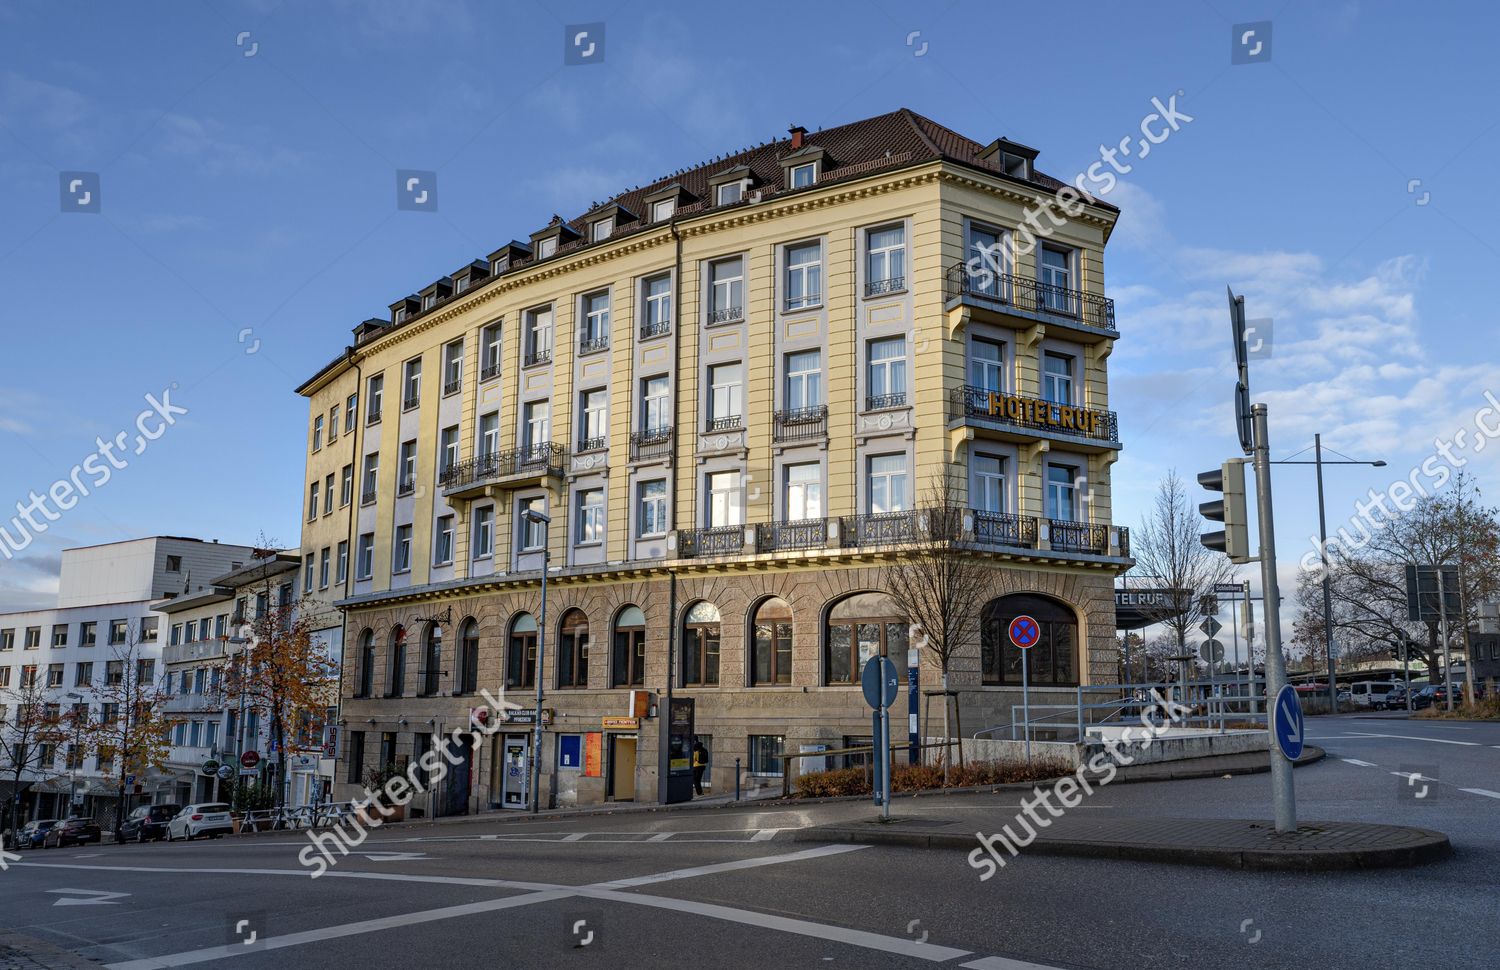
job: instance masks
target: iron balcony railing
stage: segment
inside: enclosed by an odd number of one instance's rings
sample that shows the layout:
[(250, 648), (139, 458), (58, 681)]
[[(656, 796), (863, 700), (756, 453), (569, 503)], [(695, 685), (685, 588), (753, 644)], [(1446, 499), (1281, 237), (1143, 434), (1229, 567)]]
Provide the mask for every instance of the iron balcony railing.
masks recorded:
[(444, 383), (443, 388), (443, 395), (447, 396), (455, 394), (461, 390), (462, 382), (461, 378), (455, 378)]
[(1117, 332), (1113, 300), (1076, 289), (1044, 283), (1031, 278), (996, 272), (982, 265), (975, 266), (971, 261), (955, 264), (946, 271), (946, 296), (948, 300), (967, 298), (1011, 306), (1029, 313), (1072, 320), (1113, 333)]
[(524, 357), (523, 366), (532, 366), (550, 362), (552, 357), (552, 353), (550, 348), (529, 351)]
[(973, 542), (1021, 548), (1034, 548), (1037, 540), (1037, 521), (1034, 517), (975, 510), (973, 514)]
[(827, 405), (816, 406), (785, 410), (775, 412), (773, 419), (773, 440), (781, 442), (826, 438), (827, 430)]
[(381, 410), (377, 407), (367, 410), (366, 421), (367, 426), (373, 425), (381, 423), (382, 417)]
[(607, 349), (609, 346), (609, 339), (608, 335), (599, 335), (583, 338), (580, 342), (579, 351), (580, 355), (587, 354)]
[(822, 304), (821, 292), (812, 292), (799, 297), (788, 297), (784, 302), (784, 312), (793, 312), (816, 307)]
[(408, 411), (416, 408), (419, 404), (419, 396), (410, 396), (403, 399), (403, 403), (402, 407), (403, 411)]
[(440, 483), (443, 488), (460, 487), (490, 480), (522, 475), (550, 475), (559, 476), (563, 474), (568, 451), (564, 446), (552, 443), (545, 443), (504, 452), (485, 454), (456, 463), (443, 474)]
[(608, 440), (606, 436), (595, 436), (597, 437), (584, 438), (580, 439), (577, 444), (576, 451), (582, 452), (587, 451), (601, 450), (605, 448)]
[(709, 419), (705, 430), (710, 433), (738, 430), (744, 426), (744, 420), (742, 415), (735, 414)]
[(758, 526), (756, 534), (757, 552), (767, 552), (824, 548), (828, 542), (828, 521), (825, 517), (808, 519), (771, 522)]
[(977, 418), (1026, 428), (1058, 432), (1106, 442), (1118, 441), (1118, 423), (1116, 412), (1055, 403), (1039, 398), (1002, 392), (966, 384), (950, 392), (950, 420)]
[(903, 510), (894, 512), (876, 513), (841, 517), (841, 538), (845, 546), (866, 546), (916, 542), (922, 538), (917, 510)]
[(907, 394), (903, 391), (868, 396), (866, 402), (866, 410), (871, 411), (883, 409), (901, 407), (906, 404)]
[(684, 558), (737, 554), (743, 551), (744, 543), (744, 526), (733, 526), (715, 527), (678, 531), (678, 554)]
[(647, 321), (641, 326), (640, 335), (642, 339), (646, 339), (669, 334), (671, 330), (671, 323), (670, 319), (663, 319), (655, 321)]
[(1108, 527), (1066, 520), (1049, 519), (1049, 541), (1053, 550), (1081, 552), (1103, 555), (1108, 552)]
[(398, 482), (397, 491), (397, 496), (404, 496), (412, 494), (415, 490), (416, 480), (414, 475), (403, 476)]
[(672, 456), (674, 441), (673, 428), (669, 426), (661, 428), (652, 428), (642, 431), (632, 432), (630, 440), (630, 457), (632, 461), (645, 460), (654, 460)]
[(743, 319), (744, 313), (743, 307), (736, 306), (711, 309), (707, 315), (707, 323), (710, 325), (735, 321)]
[(482, 382), (491, 380), (499, 376), (501, 368), (500, 362), (496, 362), (484, 365), (481, 369), (479, 377)]
[(899, 276), (886, 279), (867, 282), (865, 286), (865, 295), (870, 296), (899, 291), (905, 288), (904, 276)]

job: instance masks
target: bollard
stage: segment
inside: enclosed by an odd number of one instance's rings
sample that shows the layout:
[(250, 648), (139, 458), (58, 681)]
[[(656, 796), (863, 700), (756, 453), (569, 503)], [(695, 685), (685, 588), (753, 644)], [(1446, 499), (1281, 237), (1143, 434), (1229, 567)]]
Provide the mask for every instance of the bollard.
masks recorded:
[(741, 779), (740, 775), (741, 767), (741, 759), (736, 757), (735, 762), (736, 772), (735, 795), (735, 801), (741, 800)]

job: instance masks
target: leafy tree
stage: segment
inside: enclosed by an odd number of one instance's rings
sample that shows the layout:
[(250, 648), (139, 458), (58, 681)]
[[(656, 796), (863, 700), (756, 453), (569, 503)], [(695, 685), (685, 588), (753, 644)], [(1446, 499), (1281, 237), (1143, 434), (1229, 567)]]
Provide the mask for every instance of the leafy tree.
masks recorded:
[(163, 713), (167, 695), (157, 677), (154, 658), (148, 657), (137, 623), (128, 626), (124, 642), (112, 646), (112, 659), (107, 662), (104, 682), (93, 689), (94, 697), (101, 703), (100, 716), (87, 722), (87, 748), (99, 759), (101, 770), (109, 764), (117, 782), (118, 800), (114, 822), (115, 841), (120, 842), (120, 827), (127, 812), (127, 783), (129, 774), (143, 777), (150, 769), (165, 765), (170, 749), (170, 724)]

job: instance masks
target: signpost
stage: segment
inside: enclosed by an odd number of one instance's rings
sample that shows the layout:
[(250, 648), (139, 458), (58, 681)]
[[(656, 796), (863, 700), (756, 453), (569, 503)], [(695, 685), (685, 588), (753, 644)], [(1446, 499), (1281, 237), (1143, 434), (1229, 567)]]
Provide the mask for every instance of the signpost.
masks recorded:
[(1281, 753), (1288, 762), (1294, 762), (1301, 757), (1304, 747), (1304, 722), (1300, 703), (1294, 687), (1286, 683), (1277, 693), (1272, 713), (1272, 734)]
[(1200, 629), (1208, 639), (1214, 639), (1222, 629), (1222, 624), (1214, 616), (1207, 616), (1200, 625)]
[(921, 652), (919, 648), (910, 648), (908, 654), (908, 763), (914, 765), (920, 762), (919, 727), (919, 702), (920, 698), (919, 685), (920, 657)]
[(1026, 758), (1029, 766), (1032, 759), (1029, 714), (1029, 660), (1025, 652), (1040, 640), (1040, 624), (1032, 617), (1024, 614), (1014, 618), (1008, 626), (1008, 636), (1012, 644), (1022, 652), (1023, 723)]
[(255, 769), (261, 760), (258, 752), (252, 749), (246, 751), (241, 755), (239, 760), (242, 768), (249, 770)]
[(1220, 641), (1211, 638), (1202, 642), (1200, 646), (1200, 656), (1207, 663), (1211, 665), (1222, 663), (1225, 653), (1223, 645)]
[(889, 819), (891, 772), (889, 709), (897, 697), (899, 678), (894, 664), (886, 657), (876, 656), (867, 661), (861, 676), (862, 690), (867, 704), (872, 708), (875, 743), (874, 779), (875, 803), (883, 807), (883, 818)]

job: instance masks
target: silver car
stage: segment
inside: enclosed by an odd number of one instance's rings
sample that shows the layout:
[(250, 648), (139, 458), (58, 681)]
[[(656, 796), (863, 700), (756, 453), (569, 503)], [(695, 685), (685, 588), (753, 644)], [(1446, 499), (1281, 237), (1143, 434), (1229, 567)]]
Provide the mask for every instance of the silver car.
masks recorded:
[(223, 803), (202, 803), (185, 806), (168, 824), (167, 833), (168, 842), (180, 839), (190, 840), (204, 835), (214, 838), (233, 831), (230, 806)]

